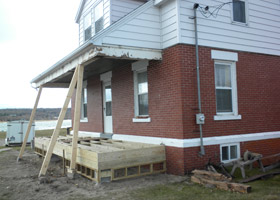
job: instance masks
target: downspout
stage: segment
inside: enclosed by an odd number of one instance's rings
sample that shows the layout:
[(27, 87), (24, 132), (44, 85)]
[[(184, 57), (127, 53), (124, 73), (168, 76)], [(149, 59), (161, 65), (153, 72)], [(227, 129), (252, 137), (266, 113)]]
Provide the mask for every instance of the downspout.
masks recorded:
[(200, 113), (196, 114), (196, 122), (199, 126), (200, 134), (200, 150), (199, 154), (202, 156), (206, 155), (205, 154), (204, 146), (203, 144), (203, 140), (202, 123), (203, 125), (205, 121), (205, 117), (203, 113), (202, 115), (201, 108), (201, 107), (200, 82), (199, 63), (199, 59), (198, 42), (197, 23), (197, 9), (199, 6), (199, 4), (195, 3), (193, 8), (194, 12), (194, 21), (195, 39), (196, 57), (196, 62), (197, 80), (197, 86), (198, 100), (198, 104), (199, 112)]

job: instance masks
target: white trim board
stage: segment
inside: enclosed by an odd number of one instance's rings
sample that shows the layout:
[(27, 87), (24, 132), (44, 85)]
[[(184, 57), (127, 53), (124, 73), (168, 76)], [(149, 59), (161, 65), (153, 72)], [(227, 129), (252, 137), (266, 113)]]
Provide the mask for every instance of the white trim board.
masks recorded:
[[(159, 137), (137, 136), (130, 135), (114, 134), (112, 138), (112, 139), (128, 141), (135, 142), (139, 142), (153, 144), (163, 144), (167, 146), (183, 148), (192, 147), (196, 147), (200, 146), (200, 138), (186, 139), (161, 138)], [(225, 136), (207, 137), (203, 138), (203, 140), (204, 146), (213, 145), (217, 145), (231, 143), (244, 142), (262, 140), (280, 138), (280, 131), (276, 131), (278, 132), (271, 132), (255, 133), (249, 134), (233, 135)]]
[[(161, 138), (159, 137), (139, 136), (129, 135), (117, 134), (113, 134), (112, 139), (119, 140), (121, 140), (133, 142), (137, 142), (151, 144), (159, 144), (157, 145), (163, 144), (167, 146), (182, 148), (197, 147), (201, 146), (200, 145), (200, 138), (186, 139)], [(203, 138), (204, 146), (215, 145), (244, 142), (263, 140), (270, 139), (280, 139), (280, 131), (277, 131), (273, 132), (267, 132), (247, 134), (235, 135), (222, 136), (208, 137)], [(79, 136), (90, 137), (101, 137), (102, 133), (92, 132), (79, 131)], [(72, 130), (70, 134), (72, 134)]]

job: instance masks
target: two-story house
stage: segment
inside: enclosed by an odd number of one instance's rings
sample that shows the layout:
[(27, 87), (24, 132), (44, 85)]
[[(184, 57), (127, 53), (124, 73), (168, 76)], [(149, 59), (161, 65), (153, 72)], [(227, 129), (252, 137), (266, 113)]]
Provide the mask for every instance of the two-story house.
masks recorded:
[[(81, 106), (80, 135), (89, 135), (97, 137), (107, 136), (117, 139), (155, 144), (162, 144), (166, 146), (167, 167), (168, 173), (183, 174), (195, 168), (202, 168), (210, 158), (214, 162), (228, 162), (238, 158), (247, 150), (267, 155), (280, 152), (280, 123), (278, 119), (280, 111), (280, 0), (267, 1), (257, 0), (137, 0), (82, 0), (75, 20), (79, 25), (79, 47), (71, 53), (32, 80), (36, 87), (68, 87), (75, 69), (79, 64), (84, 66), (84, 74)], [(75, 95), (72, 99), (72, 113), (74, 113)]]

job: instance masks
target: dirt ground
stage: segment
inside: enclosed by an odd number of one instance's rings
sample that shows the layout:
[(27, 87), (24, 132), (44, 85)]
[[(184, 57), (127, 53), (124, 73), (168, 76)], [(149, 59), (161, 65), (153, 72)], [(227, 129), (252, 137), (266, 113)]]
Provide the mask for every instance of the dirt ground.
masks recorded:
[[(22, 161), (16, 162), (19, 151), (15, 149), (11, 149), (11, 150), (0, 152), (0, 199), (23, 199), (25, 200), (40, 199), (50, 200), (59, 199), (133, 199), (133, 197), (128, 194), (135, 190), (146, 188), (161, 184), (166, 184), (186, 181), (189, 177), (184, 177), (164, 174), (160, 174), (136, 178), (106, 183), (99, 184), (80, 176), (73, 180), (63, 176), (62, 163), (60, 160), (52, 161), (48, 169), (48, 178), (51, 183), (40, 183), (38, 177), (39, 172), (43, 159), (38, 156), (31, 150), (27, 150), (24, 155)], [(3, 144), (2, 140), (0, 144)]]

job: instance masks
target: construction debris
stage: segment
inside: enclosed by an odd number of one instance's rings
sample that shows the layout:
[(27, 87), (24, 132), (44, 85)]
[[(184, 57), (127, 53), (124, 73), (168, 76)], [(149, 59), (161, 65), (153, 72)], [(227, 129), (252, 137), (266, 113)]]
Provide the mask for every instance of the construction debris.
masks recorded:
[(251, 170), (252, 168), (253, 163), (257, 161), (261, 170), (264, 172), (265, 172), (265, 170), (264, 168), (261, 160), (262, 156), (261, 154), (250, 152), (247, 150), (244, 154), (243, 158), (237, 160), (232, 162), (233, 163), (233, 167), (231, 173), (231, 175), (234, 175), (235, 170), (238, 168), (240, 168), (242, 176), (244, 179), (246, 176), (244, 167), (249, 165)]
[(242, 193), (250, 193), (251, 191), (251, 186), (238, 183), (229, 182), (233, 180), (232, 179), (227, 177), (222, 174), (208, 171), (202, 170), (195, 170), (192, 172), (193, 174), (192, 178), (191, 176), (191, 181), (198, 184), (205, 185), (209, 184), (215, 186), (216, 188), (228, 191), (232, 191)]

